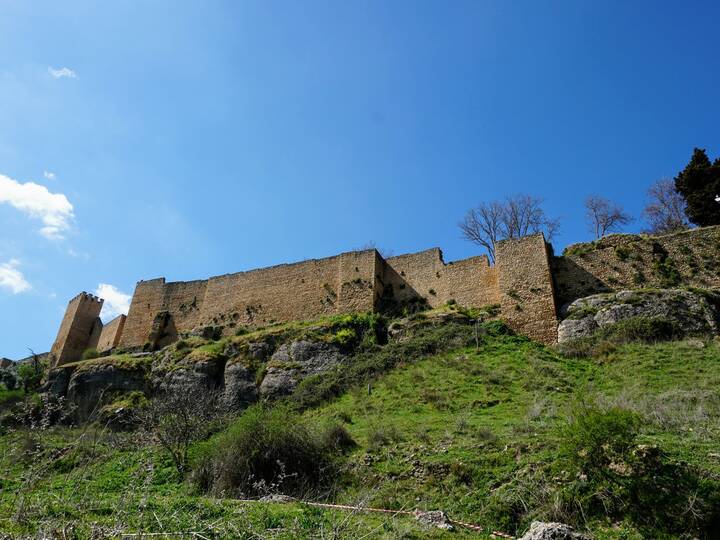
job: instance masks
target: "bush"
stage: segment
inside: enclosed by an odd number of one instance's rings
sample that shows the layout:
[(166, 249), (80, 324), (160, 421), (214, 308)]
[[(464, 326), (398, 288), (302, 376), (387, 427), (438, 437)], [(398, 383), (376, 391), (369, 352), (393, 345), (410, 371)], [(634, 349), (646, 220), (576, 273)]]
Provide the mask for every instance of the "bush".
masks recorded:
[(100, 355), (96, 348), (88, 348), (83, 352), (82, 357), (83, 360), (86, 360), (98, 358)]
[(206, 454), (199, 459), (199, 464), (193, 478), (204, 490), (218, 494), (252, 496), (260, 496), (272, 493), (303, 496), (329, 486), (335, 479), (339, 470), (340, 456), (355, 444), (346, 430), (338, 425), (323, 429), (310, 425), (287, 407), (280, 405), (270, 408), (265, 405), (258, 404), (247, 409), (224, 434), (220, 435)]
[(673, 462), (659, 447), (636, 444), (642, 420), (639, 414), (617, 407), (604, 410), (595, 406), (581, 405), (562, 429), (557, 466), (570, 478), (558, 495), (558, 499), (570, 518), (580, 523), (590, 516), (621, 520), (629, 517), (649, 537), (658, 537), (658, 531), (668, 535), (691, 531), (704, 536), (717, 526), (719, 517), (720, 483), (715, 479), (702, 477), (697, 470), (684, 463)]

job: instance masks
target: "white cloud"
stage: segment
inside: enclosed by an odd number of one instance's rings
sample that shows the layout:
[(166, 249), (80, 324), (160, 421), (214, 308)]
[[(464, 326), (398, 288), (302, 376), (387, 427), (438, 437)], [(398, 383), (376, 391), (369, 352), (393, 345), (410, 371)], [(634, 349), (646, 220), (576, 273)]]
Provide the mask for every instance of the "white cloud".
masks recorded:
[(21, 262), (16, 259), (11, 259), (10, 261), (0, 264), (0, 288), (4, 288), (8, 290), (13, 294), (18, 294), (30, 290), (31, 286), (27, 281), (22, 273), (18, 268)]
[(108, 284), (100, 283), (97, 288), (94, 294), (104, 300), (101, 317), (105, 323), (121, 314), (127, 314), (131, 300), (131, 296), (122, 292), (112, 285)]
[(52, 172), (48, 171), (44, 171), (43, 174), (44, 178), (45, 178), (49, 180), (55, 180), (56, 178), (56, 174)]
[(48, 72), (53, 78), (58, 79), (65, 77), (72, 78), (77, 78), (76, 72), (70, 68), (64, 67), (57, 69), (51, 68), (53, 67), (48, 67)]
[(64, 194), (58, 193), (52, 193), (44, 186), (31, 182), (21, 183), (0, 173), (0, 203), (7, 203), (31, 217), (42, 220), (43, 226), (39, 232), (49, 240), (58, 240), (64, 238), (63, 233), (69, 229), (74, 218), (74, 210), (72, 205)]

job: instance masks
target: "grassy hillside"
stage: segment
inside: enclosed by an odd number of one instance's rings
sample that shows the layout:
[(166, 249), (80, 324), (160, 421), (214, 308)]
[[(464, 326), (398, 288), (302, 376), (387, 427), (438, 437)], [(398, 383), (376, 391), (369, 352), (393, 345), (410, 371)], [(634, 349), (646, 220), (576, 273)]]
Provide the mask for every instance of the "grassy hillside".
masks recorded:
[[(587, 528), (598, 538), (678, 537), (693, 531), (702, 513), (706, 532), (720, 472), (720, 347), (717, 343), (683, 342), (607, 347), (601, 357), (572, 359), (521, 337), (506, 335), (491, 325), (475, 346), (471, 332), (448, 351), (428, 355), (428, 334), (368, 352), (343, 380), (338, 374), (304, 384), (288, 400), (292, 409), (300, 411), (297, 421), (312, 428), (340, 424), (357, 444), (343, 458), (331, 486), (312, 492), (315, 500), (392, 509), (446, 510), (451, 518), (518, 535), (535, 519), (559, 519)], [(452, 533), (425, 529), (411, 517), (347, 512), (311, 507), (299, 503), (281, 504), (238, 501), (225, 494), (200, 490), (195, 472), (180, 478), (169, 457), (140, 432), (116, 433), (95, 424), (84, 428), (56, 427), (44, 430), (9, 429), (0, 438), (0, 532), (16, 536), (41, 532), (49, 536), (88, 538), (127, 532), (163, 532), (194, 531), (206, 536), (249, 538), (481, 538), (490, 536), (461, 528)], [(633, 455), (630, 465), (611, 460), (604, 465), (612, 474), (593, 476), (590, 451), (575, 452), (574, 443), (623, 429), (638, 419), (638, 436), (619, 433), (632, 439), (625, 456)], [(227, 435), (221, 432), (191, 448), (193, 468), (198, 470)], [(652, 475), (635, 475), (626, 467), (645, 467), (653, 463)], [(326, 401), (307, 399), (313, 388), (326, 397)], [(583, 474), (578, 474), (578, 460), (583, 460)], [(601, 443), (600, 453), (612, 445)]]

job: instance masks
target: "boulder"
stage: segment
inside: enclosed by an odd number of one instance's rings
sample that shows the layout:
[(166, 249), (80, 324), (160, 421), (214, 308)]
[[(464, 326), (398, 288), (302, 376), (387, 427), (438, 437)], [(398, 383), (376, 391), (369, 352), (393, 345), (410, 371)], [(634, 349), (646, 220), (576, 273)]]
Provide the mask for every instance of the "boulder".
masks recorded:
[(437, 528), (450, 531), (454, 530), (451, 520), (445, 512), (439, 510), (437, 511), (415, 511), (415, 518), (423, 525), (430, 528)]
[(708, 296), (698, 292), (679, 289), (664, 289), (662, 290), (627, 290), (614, 293), (598, 294), (576, 300), (564, 309), (566, 317), (560, 324), (558, 330), (558, 341), (562, 343), (578, 338), (589, 337), (599, 328), (633, 317), (660, 318), (673, 322), (684, 336), (710, 336), (718, 333), (720, 326), (720, 314), (715, 302), (708, 301)]
[(547, 522), (533, 521), (530, 528), (519, 540), (589, 540), (588, 536), (575, 532), (573, 528), (565, 524), (553, 522)]
[(345, 357), (335, 345), (320, 342), (300, 341), (295, 341), (281, 345), (273, 355), (267, 365), (267, 372), (260, 386), (260, 395), (264, 398), (274, 398), (291, 393), (303, 378), (329, 371), (344, 361)]

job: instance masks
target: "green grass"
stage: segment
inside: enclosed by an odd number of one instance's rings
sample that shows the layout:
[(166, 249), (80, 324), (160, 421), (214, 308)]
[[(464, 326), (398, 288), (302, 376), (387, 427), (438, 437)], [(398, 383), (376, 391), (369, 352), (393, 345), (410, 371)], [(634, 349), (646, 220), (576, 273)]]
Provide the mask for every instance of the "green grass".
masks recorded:
[[(638, 442), (660, 446), (668, 459), (702, 469), (710, 477), (720, 478), (720, 346), (716, 340), (703, 347), (683, 342), (619, 345), (600, 358), (570, 359), (524, 338), (493, 332), (483, 337), (476, 348), (470, 332), (449, 353), (429, 345), (440, 340), (453, 344), (450, 322), (400, 344), (370, 347), (359, 355), (356, 366), (330, 382), (333, 389), (315, 400), (290, 401), (311, 425), (343, 424), (358, 445), (347, 457), (331, 501), (395, 509), (443, 509), (456, 519), (520, 535), (533, 519), (555, 519), (551, 495), (568, 483), (554, 467), (562, 441), (562, 428), (579, 400), (605, 407), (618, 407), (639, 415), (642, 421)], [(315, 538), (319, 537), (426, 538), (488, 538), (463, 529), (453, 533), (425, 530), (410, 517), (393, 517), (380, 514), (351, 514), (298, 504), (245, 503), (227, 498), (210, 498), (186, 479), (179, 478), (168, 456), (138, 433), (114, 433), (92, 425), (85, 429), (55, 428), (40, 432), (17, 430), (0, 436), (0, 532), (15, 536), (43, 532), (49, 535), (72, 523), (77, 538), (89, 538), (93, 527), (125, 532), (195, 531), (220, 537)], [(585, 524), (597, 539), (671, 538), (661, 531), (646, 531), (628, 519), (607, 519), (592, 515)], [(193, 457), (205, 451), (213, 439), (194, 446)], [(328, 325), (332, 336), (351, 325)], [(293, 330), (305, 331), (311, 326), (296, 325)]]

